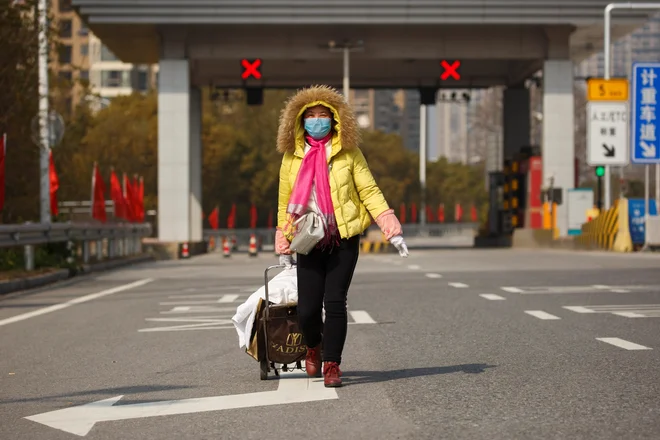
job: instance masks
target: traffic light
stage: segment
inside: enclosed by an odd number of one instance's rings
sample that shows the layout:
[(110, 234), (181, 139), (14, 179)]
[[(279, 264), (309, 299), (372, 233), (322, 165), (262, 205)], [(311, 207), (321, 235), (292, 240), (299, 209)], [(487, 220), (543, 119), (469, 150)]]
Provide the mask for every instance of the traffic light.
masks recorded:
[(597, 178), (597, 188), (596, 205), (598, 210), (601, 211), (603, 205), (602, 201), (603, 193), (603, 177), (605, 173), (605, 169), (604, 166), (597, 166), (595, 169), (595, 174)]

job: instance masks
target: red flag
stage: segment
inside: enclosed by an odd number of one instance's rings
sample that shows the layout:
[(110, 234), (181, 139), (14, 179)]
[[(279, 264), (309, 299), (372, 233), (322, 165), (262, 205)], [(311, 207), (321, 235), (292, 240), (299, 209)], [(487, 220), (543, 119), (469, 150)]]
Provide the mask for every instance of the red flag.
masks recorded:
[(427, 223), (432, 223), (434, 222), (433, 213), (430, 206), (427, 205), (426, 208)]
[(0, 213), (3, 209), (5, 200), (5, 168), (6, 146), (6, 134), (2, 134), (4, 135), (0, 138)]
[(59, 187), (59, 180), (55, 168), (53, 159), (52, 150), (49, 150), (49, 168), (50, 190), (51, 216), (58, 216), (57, 198), (56, 193)]
[(437, 216), (438, 218), (438, 222), (443, 223), (445, 222), (445, 210), (444, 203), (439, 205), (438, 210)]
[(114, 214), (116, 218), (126, 219), (126, 204), (125, 202), (121, 184), (113, 168), (111, 172), (110, 183), (110, 197), (114, 204)]
[(414, 224), (418, 223), (417, 222), (417, 207), (415, 202), (412, 203), (411, 212), (411, 222)]
[(229, 216), (227, 220), (227, 225), (228, 229), (233, 229), (235, 228), (236, 216), (236, 206), (235, 202), (232, 206)]
[(209, 223), (212, 229), (217, 230), (219, 227), (219, 207), (216, 206), (211, 213), (208, 218)]
[(251, 206), (250, 213), (250, 228), (252, 229), (256, 229), (257, 223), (257, 211), (256, 207), (253, 203)]
[(461, 206), (460, 203), (456, 203), (455, 208), (455, 221), (457, 222), (461, 222), (463, 214), (463, 211)]
[(136, 221), (135, 210), (134, 212), (135, 202), (134, 191), (132, 186), (125, 172), (123, 176), (124, 184), (124, 197), (126, 209), (126, 219), (130, 222)]
[(144, 198), (144, 181), (143, 177), (140, 177), (139, 184), (138, 192), (139, 208), (139, 220), (140, 222), (144, 222), (145, 217)]
[(107, 219), (105, 208), (105, 186), (98, 166), (95, 162), (93, 169), (92, 180), (92, 218), (104, 223)]
[(267, 225), (268, 229), (272, 229), (273, 227), (273, 210), (272, 207), (269, 211), (268, 217), (268, 221)]
[(471, 208), (471, 221), (474, 223), (478, 221), (477, 209), (476, 209), (475, 205), (472, 205)]
[(401, 224), (405, 224), (406, 222), (406, 207), (404, 203), (401, 203), (400, 206), (399, 215), (399, 219)]
[(140, 210), (139, 187), (139, 182), (137, 174), (135, 174), (133, 180), (131, 188), (133, 192), (132, 197), (134, 221), (139, 223), (140, 219)]

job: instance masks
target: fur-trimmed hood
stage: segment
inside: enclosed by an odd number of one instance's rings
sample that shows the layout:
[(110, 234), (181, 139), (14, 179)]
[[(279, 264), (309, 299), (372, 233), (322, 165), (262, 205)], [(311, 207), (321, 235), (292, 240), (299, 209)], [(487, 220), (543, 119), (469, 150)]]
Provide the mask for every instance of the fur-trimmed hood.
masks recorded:
[(306, 109), (320, 104), (326, 106), (332, 111), (335, 123), (334, 129), (332, 155), (336, 154), (341, 149), (349, 150), (358, 147), (360, 142), (360, 131), (355, 116), (351, 107), (337, 90), (331, 87), (323, 85), (316, 85), (299, 91), (289, 99), (281, 113), (277, 139), (277, 149), (279, 153), (296, 152), (302, 157), (304, 149), (304, 130), (302, 122), (302, 115)]

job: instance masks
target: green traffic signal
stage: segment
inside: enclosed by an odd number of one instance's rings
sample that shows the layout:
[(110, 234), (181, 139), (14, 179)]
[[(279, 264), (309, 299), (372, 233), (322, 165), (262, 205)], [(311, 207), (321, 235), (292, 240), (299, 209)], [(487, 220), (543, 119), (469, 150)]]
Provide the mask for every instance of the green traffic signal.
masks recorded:
[(605, 169), (604, 166), (597, 166), (595, 169), (595, 175), (598, 177), (603, 177), (605, 173)]

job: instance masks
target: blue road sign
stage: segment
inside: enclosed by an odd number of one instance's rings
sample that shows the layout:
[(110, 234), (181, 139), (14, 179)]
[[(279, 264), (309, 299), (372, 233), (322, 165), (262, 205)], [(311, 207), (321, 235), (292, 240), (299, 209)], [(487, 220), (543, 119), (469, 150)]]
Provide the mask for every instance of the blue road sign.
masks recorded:
[[(629, 214), (629, 226), (631, 237), (633, 244), (644, 244), (645, 240), (645, 199), (628, 199)], [(649, 215), (657, 215), (657, 208), (654, 200), (649, 200)]]
[(649, 164), (660, 163), (660, 147), (656, 133), (657, 122), (658, 92), (660, 85), (660, 63), (639, 63), (635, 62), (632, 69), (632, 85), (631, 89), (632, 101), (631, 112), (632, 110), (631, 127), (632, 136), (631, 147), (632, 156), (631, 161), (635, 164)]

